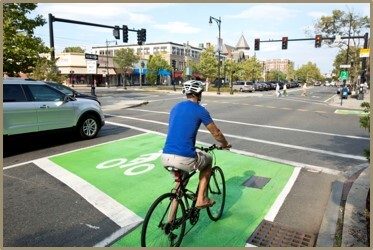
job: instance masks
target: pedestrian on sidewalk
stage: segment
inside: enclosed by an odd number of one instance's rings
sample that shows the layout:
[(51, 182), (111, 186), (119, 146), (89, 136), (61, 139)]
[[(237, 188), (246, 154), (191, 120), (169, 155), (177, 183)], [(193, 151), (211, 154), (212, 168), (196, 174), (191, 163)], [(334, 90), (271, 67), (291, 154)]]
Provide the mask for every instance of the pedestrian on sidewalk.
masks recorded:
[(302, 96), (306, 96), (307, 94), (306, 95), (307, 87), (307, 83), (304, 83), (303, 87), (303, 91)]
[(276, 83), (276, 93), (277, 97), (280, 97), (281, 96), (280, 87), (278, 83)]
[(283, 96), (287, 96), (287, 86), (284, 82), (283, 91)]

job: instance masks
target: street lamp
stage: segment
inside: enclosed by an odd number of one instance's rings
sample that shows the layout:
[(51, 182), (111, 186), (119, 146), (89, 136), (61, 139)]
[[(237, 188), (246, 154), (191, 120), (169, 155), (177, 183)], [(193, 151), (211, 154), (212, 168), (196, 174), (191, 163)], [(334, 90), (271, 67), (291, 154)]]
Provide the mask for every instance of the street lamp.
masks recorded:
[(213, 20), (217, 23), (219, 31), (218, 46), (218, 90), (217, 94), (220, 95), (220, 61), (221, 39), (221, 20), (219, 16), (219, 19), (213, 18), (215, 17), (210, 16), (209, 23), (211, 27), (212, 23), (212, 19)]
[(116, 40), (112, 41), (110, 41), (106, 40), (106, 60), (107, 58), (106, 63), (106, 72), (107, 70), (106, 79), (107, 87), (110, 88), (110, 80), (109, 67), (108, 63), (109, 65), (108, 56), (108, 45), (111, 43), (115, 42), (117, 46), (117, 42)]

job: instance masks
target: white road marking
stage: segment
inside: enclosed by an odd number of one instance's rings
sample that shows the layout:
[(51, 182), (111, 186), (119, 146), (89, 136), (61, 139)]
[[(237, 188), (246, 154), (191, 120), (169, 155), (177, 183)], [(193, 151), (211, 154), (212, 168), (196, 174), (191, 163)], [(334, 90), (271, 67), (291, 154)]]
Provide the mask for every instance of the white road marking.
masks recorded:
[[(331, 151), (316, 149), (313, 148), (294, 145), (289, 144), (257, 139), (249, 137), (243, 137), (243, 136), (224, 133), (225, 137), (229, 137), (242, 140), (251, 141), (284, 147), (310, 152), (314, 152), (324, 154), (336, 156), (340, 157), (365, 161), (367, 159), (363, 156), (353, 155), (349, 154), (339, 153)], [(151, 123), (159, 124), (163, 125), (168, 126), (168, 123), (156, 121), (155, 120), (143, 119), (125, 116), (121, 116), (111, 115), (110, 116), (121, 118), (146, 122)], [(199, 132), (206, 133), (210, 133), (208, 130), (200, 129), (199, 128)], [(115, 123), (107, 121), (108, 124), (118, 125), (120, 123)]]
[(273, 222), (281, 207), (283, 203), (284, 203), (287, 196), (290, 192), (300, 172), (301, 168), (296, 167), (293, 172), (287, 183), (283, 189), (282, 190), (280, 194), (277, 198), (272, 206), (264, 218), (265, 220)]
[[(266, 128), (284, 130), (292, 131), (315, 134), (332, 136), (349, 138), (356, 139), (370, 140), (370, 138), (368, 137), (355, 136), (351, 135), (340, 134), (330, 133), (315, 131), (299, 129), (284, 127), (275, 126), (258, 124), (241, 122), (232, 121), (220, 119), (213, 119), (214, 121), (218, 121), (222, 122), (235, 124), (248, 126), (252, 126)], [(170, 113), (169, 112), (155, 111), (139, 109), (136, 109), (130, 108), (126, 110), (132, 110), (137, 111), (154, 113), (165, 114), (169, 115)]]
[(127, 227), (130, 225), (138, 224), (142, 223), (143, 219), (121, 204), (97, 188), (86, 181), (67, 170), (63, 168), (46, 158), (42, 158), (34, 161), (36, 165), (65, 184), (71, 188), (114, 222), (121, 227)]

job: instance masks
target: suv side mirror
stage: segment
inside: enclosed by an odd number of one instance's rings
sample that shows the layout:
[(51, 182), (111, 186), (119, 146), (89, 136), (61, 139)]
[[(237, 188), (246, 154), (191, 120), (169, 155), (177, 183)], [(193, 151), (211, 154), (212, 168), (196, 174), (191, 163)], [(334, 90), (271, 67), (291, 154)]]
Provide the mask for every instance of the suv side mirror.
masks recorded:
[(63, 100), (65, 104), (66, 102), (67, 104), (67, 102), (75, 100), (75, 98), (68, 95), (65, 95)]

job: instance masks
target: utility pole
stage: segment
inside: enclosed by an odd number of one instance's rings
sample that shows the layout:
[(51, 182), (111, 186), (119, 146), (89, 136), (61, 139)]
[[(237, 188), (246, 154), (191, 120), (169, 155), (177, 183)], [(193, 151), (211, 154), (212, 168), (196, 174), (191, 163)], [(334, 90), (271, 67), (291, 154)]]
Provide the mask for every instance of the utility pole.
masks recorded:
[[(110, 80), (109, 65), (108, 48), (109, 43), (115, 42), (117, 45), (117, 41), (116, 40), (112, 41), (110, 41), (106, 40), (106, 72), (107, 70), (106, 75), (106, 85), (109, 89), (110, 87)], [(124, 84), (125, 87), (125, 82)], [(125, 81), (125, 79), (123, 80)]]

